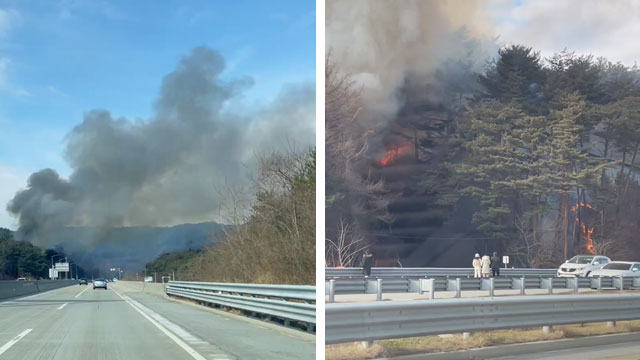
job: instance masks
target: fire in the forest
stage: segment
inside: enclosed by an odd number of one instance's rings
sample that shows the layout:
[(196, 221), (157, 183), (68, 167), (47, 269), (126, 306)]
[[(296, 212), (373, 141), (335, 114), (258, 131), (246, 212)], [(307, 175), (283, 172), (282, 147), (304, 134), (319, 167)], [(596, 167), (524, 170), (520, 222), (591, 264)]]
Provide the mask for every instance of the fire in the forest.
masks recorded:
[(404, 144), (390, 149), (386, 152), (385, 156), (381, 159), (380, 164), (383, 166), (387, 166), (392, 163), (400, 156), (403, 154), (407, 153), (411, 150), (411, 146), (408, 144)]
[(593, 210), (595, 210), (591, 205), (586, 203), (580, 202), (570, 209), (576, 214), (575, 221), (579, 224), (582, 237), (584, 237), (587, 243), (586, 245), (586, 249), (590, 254), (595, 255), (596, 253), (593, 241), (592, 235), (594, 231), (594, 227), (587, 228), (584, 222), (583, 223), (578, 215), (578, 208), (582, 207)]

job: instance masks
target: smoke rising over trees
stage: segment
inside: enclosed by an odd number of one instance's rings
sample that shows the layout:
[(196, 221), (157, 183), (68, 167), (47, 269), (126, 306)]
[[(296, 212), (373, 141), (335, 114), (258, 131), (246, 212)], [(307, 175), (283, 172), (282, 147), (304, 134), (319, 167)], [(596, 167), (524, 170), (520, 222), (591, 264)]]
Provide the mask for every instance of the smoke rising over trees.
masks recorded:
[[(239, 187), (252, 185), (258, 166), (257, 154), (284, 149), (289, 139), (300, 146), (313, 145), (315, 133), (315, 90), (312, 84), (287, 85), (270, 105), (249, 111), (239, 111), (234, 104), (253, 83), (251, 78), (224, 80), (225, 61), (221, 55), (207, 47), (198, 47), (182, 58), (174, 71), (164, 77), (152, 117), (148, 119), (128, 119), (114, 116), (106, 109), (89, 110), (80, 124), (71, 130), (66, 139), (65, 158), (73, 171), (68, 179), (60, 177), (54, 169), (43, 169), (30, 176), (25, 190), (18, 192), (6, 208), (20, 220), (16, 238), (49, 247), (47, 234), (63, 227), (76, 226), (109, 227), (151, 225), (172, 225), (187, 222), (198, 222), (216, 219), (225, 205), (224, 190), (229, 183)], [(63, 245), (66, 249), (81, 248), (98, 239), (93, 238), (69, 239)]]
[(234, 226), (227, 232), (224, 240), (202, 251), (187, 251), (164, 254), (146, 265), (147, 270), (157, 271), (166, 274), (176, 273), (176, 279), (203, 281), (277, 284), (315, 284), (315, 206), (316, 170), (315, 149), (298, 150), (292, 149), (286, 152), (277, 152), (260, 158), (259, 175), (257, 179), (256, 198), (248, 215), (237, 214), (232, 218)]
[[(361, 97), (361, 110), (331, 121), (357, 130), (349, 136), (367, 141), (367, 147), (359, 157), (350, 159), (349, 168), (356, 169), (358, 189), (351, 189), (335, 179), (339, 173), (327, 174), (327, 190), (339, 188), (344, 199), (365, 192), (367, 182), (383, 184), (375, 193), (389, 218), (378, 219), (373, 212), (356, 212), (327, 198), (327, 243), (339, 243), (355, 252), (372, 246), (380, 266), (467, 266), (462, 254), (495, 251), (511, 255), (515, 266), (553, 266), (576, 253), (597, 252), (622, 259), (640, 255), (638, 243), (633, 236), (640, 230), (625, 212), (639, 205), (637, 110), (640, 73), (637, 69), (587, 54), (582, 56), (566, 50), (545, 58), (526, 44), (496, 46), (482, 17), (472, 18), (479, 7), (458, 1), (459, 13), (439, 2), (359, 2), (345, 14), (337, 12), (345, 3), (336, 1), (327, 4), (327, 47), (337, 76), (350, 76), (351, 86)], [(327, 158), (347, 143), (334, 143), (327, 128)], [(327, 265), (360, 265), (335, 263), (336, 255), (327, 253)], [(345, 228), (355, 247), (342, 240)], [(347, 28), (345, 18), (353, 19), (354, 26)], [(327, 99), (332, 90), (327, 82)], [(428, 22), (435, 15), (443, 18)]]

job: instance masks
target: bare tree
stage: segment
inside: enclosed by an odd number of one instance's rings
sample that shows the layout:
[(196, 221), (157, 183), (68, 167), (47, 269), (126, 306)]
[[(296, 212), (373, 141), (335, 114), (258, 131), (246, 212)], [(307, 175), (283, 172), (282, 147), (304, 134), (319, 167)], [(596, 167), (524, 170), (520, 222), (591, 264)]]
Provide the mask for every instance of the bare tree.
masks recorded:
[[(333, 249), (345, 247), (339, 244), (344, 241), (368, 242), (364, 236), (360, 236), (363, 222), (375, 220), (391, 223), (392, 217), (387, 210), (391, 197), (383, 180), (372, 177), (367, 171), (366, 156), (369, 146), (369, 138), (374, 132), (363, 125), (359, 116), (361, 108), (361, 90), (348, 75), (340, 74), (336, 64), (331, 62), (331, 53), (326, 58), (325, 89), (325, 129), (326, 159), (325, 163), (326, 173), (326, 220), (327, 248)], [(327, 262), (342, 262), (338, 259), (328, 259)], [(326, 256), (333, 256), (340, 253), (327, 252)], [(346, 228), (352, 235), (345, 237)]]
[(352, 225), (348, 223), (345, 219), (341, 219), (339, 231), (336, 240), (326, 239), (327, 246), (326, 249), (326, 261), (325, 266), (334, 267), (344, 266), (345, 267), (354, 267), (359, 265), (358, 261), (360, 253), (371, 245), (366, 244), (363, 237), (356, 234), (352, 231)]

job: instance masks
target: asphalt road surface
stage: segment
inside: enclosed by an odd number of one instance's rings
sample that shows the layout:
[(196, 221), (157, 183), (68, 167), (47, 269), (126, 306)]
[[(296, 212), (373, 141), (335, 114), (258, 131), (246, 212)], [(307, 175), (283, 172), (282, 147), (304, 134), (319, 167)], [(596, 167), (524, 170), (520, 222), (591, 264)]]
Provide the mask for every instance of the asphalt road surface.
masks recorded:
[(315, 359), (315, 345), (313, 337), (305, 333), (235, 316), (169, 300), (163, 297), (130, 289), (111, 282), (108, 290), (99, 289), (93, 290), (91, 286), (72, 286), (0, 303), (0, 359), (49, 359), (53, 360), (120, 359), (173, 359), (201, 360), (208, 359)]
[(495, 358), (493, 360), (636, 360), (640, 359), (640, 344), (635, 343), (628, 343), (605, 345), (600, 345), (596, 347), (590, 347), (553, 351), (532, 353), (527, 355), (510, 356)]

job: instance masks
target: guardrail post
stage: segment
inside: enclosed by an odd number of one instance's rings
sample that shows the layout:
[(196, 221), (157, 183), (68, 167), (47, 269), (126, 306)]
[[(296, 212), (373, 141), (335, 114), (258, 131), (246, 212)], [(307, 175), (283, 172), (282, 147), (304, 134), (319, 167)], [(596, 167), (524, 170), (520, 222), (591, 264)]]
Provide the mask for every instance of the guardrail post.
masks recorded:
[(612, 279), (613, 287), (620, 290), (621, 291), (623, 291), (623, 278), (620, 276), (614, 276), (616, 277), (612, 277)]
[(455, 288), (456, 294), (456, 298), (460, 298), (461, 296), (461, 278), (456, 278), (456, 283), (455, 281), (456, 286), (456, 290)]
[(523, 275), (520, 279), (521, 283), (520, 292), (521, 295), (525, 295), (525, 289), (526, 287), (525, 278)]
[(623, 292), (624, 290), (624, 277), (622, 276), (620, 276), (620, 291)]
[(548, 292), (549, 294), (553, 294), (553, 278), (549, 278), (547, 279), (548, 283)]
[(569, 278), (566, 280), (570, 282), (570, 285), (574, 292), (579, 292), (579, 278), (575, 277), (577, 278)]
[(493, 277), (489, 279), (489, 296), (492, 297), (494, 296), (495, 282)]
[(602, 290), (602, 277), (598, 277), (597, 280), (597, 288), (598, 292), (601, 292)]
[(436, 287), (435, 278), (431, 278), (430, 280), (429, 278), (429, 284), (430, 290), (429, 299), (435, 299), (435, 291)]
[(639, 287), (640, 287), (640, 277), (634, 277), (633, 280), (633, 286), (634, 288)]
[(362, 347), (366, 349), (370, 348), (373, 344), (373, 341), (361, 341), (361, 343)]
[(329, 301), (327, 302), (331, 303), (335, 302), (335, 281), (334, 279), (330, 279), (329, 284)]
[(382, 301), (382, 280), (383, 279), (379, 278), (377, 280), (377, 301)]

